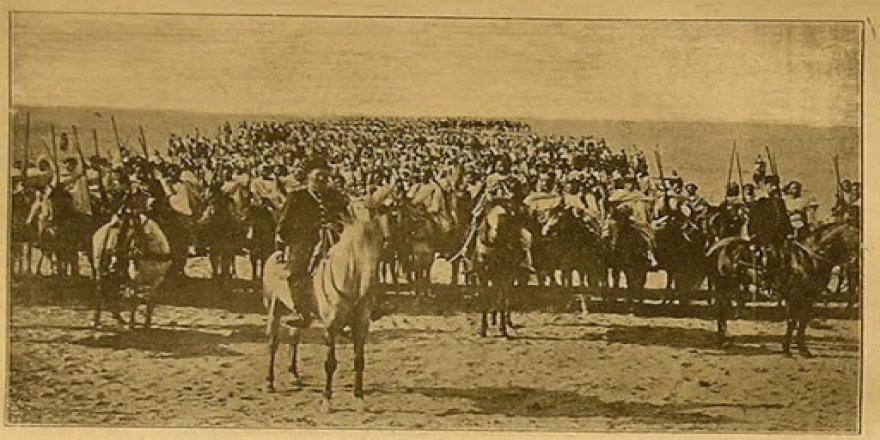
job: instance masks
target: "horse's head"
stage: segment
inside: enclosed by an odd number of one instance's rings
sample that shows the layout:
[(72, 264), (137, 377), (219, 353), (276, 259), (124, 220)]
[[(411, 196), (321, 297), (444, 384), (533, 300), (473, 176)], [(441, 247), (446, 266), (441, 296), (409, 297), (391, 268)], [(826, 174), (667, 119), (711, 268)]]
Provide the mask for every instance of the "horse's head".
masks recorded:
[(860, 257), (861, 235), (859, 229), (846, 223), (833, 223), (817, 227), (804, 241), (804, 246), (832, 264), (837, 265), (846, 265), (856, 263)]
[(500, 245), (509, 245), (516, 242), (519, 229), (514, 215), (502, 205), (495, 205), (487, 211), (483, 222), (485, 235), (481, 238), (487, 246), (494, 247)]
[(352, 199), (347, 206), (347, 225), (345, 229), (350, 229), (354, 228), (363, 231), (364, 237), (369, 240), (381, 243), (389, 239), (391, 235), (391, 229), (387, 209), (382, 205), (369, 197)]

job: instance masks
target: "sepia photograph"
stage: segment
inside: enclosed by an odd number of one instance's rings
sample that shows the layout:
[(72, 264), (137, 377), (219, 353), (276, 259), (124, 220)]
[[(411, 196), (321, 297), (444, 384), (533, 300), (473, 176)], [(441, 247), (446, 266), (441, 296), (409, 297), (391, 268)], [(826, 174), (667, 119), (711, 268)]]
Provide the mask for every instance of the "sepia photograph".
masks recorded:
[(4, 425), (10, 427), (297, 429), (326, 434), (328, 430), (695, 433), (861, 434), (864, 416), (863, 214), (865, 38), (877, 38), (871, 22), (856, 19), (670, 19), (250, 13), (54, 12), (9, 12), (9, 93)]

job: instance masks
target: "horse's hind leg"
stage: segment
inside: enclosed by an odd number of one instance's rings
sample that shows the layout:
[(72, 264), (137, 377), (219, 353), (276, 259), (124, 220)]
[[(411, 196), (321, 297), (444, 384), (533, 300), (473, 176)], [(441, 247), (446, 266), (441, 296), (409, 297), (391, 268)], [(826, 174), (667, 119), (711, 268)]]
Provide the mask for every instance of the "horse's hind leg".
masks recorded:
[(130, 320), (128, 324), (129, 331), (135, 329), (136, 323), (136, 315), (138, 306), (138, 302), (137, 298), (133, 295), (131, 299)]
[(727, 295), (727, 293), (721, 285), (716, 286), (715, 302), (717, 326), (717, 334), (719, 347), (728, 344), (727, 325), (728, 314), (730, 305), (730, 300)]
[(806, 330), (811, 317), (811, 303), (804, 301), (804, 303), (798, 305), (797, 328), (797, 341), (800, 354), (804, 357), (814, 357), (807, 347), (806, 338)]
[(289, 344), (290, 350), (290, 364), (288, 370), (293, 376), (294, 385), (298, 385), (302, 384), (302, 379), (299, 373), (298, 366), (298, 347), (301, 341), (301, 330), (297, 328), (293, 328), (291, 336), (291, 340)]
[(106, 293), (106, 286), (104, 286), (102, 280), (97, 280), (96, 297), (95, 309), (93, 319), (93, 327), (99, 328), (101, 324), (101, 319), (102, 309), (105, 301)]
[(267, 383), (267, 391), (271, 392), (275, 392), (274, 381), (275, 376), (274, 371), (275, 357), (279, 341), (279, 337), (278, 333), (280, 328), (281, 317), (273, 313), (273, 314), (269, 316), (270, 322), (268, 330), (269, 336), (268, 348), (269, 358), (268, 371), (266, 379)]
[(332, 412), (332, 398), (333, 376), (337, 367), (337, 362), (335, 350), (335, 331), (331, 329), (327, 329), (325, 337), (325, 341), (327, 346), (327, 352), (324, 365), (325, 373), (325, 386), (323, 394), (322, 410), (325, 412)]
[(147, 330), (151, 328), (152, 322), (152, 316), (155, 308), (155, 304), (152, 299), (151, 299), (146, 302), (145, 318), (144, 327)]

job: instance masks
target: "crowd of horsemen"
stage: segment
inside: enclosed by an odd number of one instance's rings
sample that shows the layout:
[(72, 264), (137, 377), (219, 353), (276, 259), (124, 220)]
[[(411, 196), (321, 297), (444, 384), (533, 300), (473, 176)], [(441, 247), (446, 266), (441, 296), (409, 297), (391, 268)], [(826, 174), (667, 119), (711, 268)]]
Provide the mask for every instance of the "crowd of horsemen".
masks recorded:
[[(828, 219), (820, 218), (817, 202), (803, 194), (800, 181), (780, 181), (772, 155), (757, 156), (752, 169), (730, 173), (723, 200), (717, 206), (706, 201), (698, 186), (673, 171), (664, 175), (658, 158), (659, 173), (652, 173), (643, 151), (611, 147), (603, 138), (537, 134), (524, 122), (459, 118), (407, 119), (353, 117), (332, 120), (268, 121), (221, 125), (215, 135), (171, 134), (166, 147), (119, 145), (112, 155), (85, 156), (64, 132), (59, 139), (64, 158), (45, 156), (14, 164), (13, 214), (18, 217), (18, 241), (49, 249), (40, 227), (41, 205), (52, 197), (56, 202), (56, 223), (70, 223), (69, 234), (83, 237), (101, 225), (135, 214), (151, 219), (165, 232), (171, 247), (172, 276), (182, 276), (187, 258), (218, 253), (223, 246), (235, 253), (248, 252), (255, 261), (284, 246), (289, 263), (292, 292), (306, 291), (308, 272), (332, 241), (350, 198), (370, 198), (377, 207), (395, 214), (397, 237), (389, 240), (389, 252), (397, 267), (410, 268), (414, 243), (423, 243), (431, 255), (465, 263), (478, 241), (475, 237), (479, 225), (493, 209), (503, 209), (515, 220), (513, 239), (523, 254), (519, 265), (525, 273), (537, 273), (549, 282), (548, 261), (559, 256), (567, 237), (557, 237), (559, 248), (548, 242), (553, 220), (564, 214), (600, 237), (610, 221), (632, 225), (646, 245), (644, 256), (649, 270), (667, 269), (676, 263), (663, 239), (671, 229), (687, 244), (698, 243), (702, 253), (724, 237), (737, 236), (751, 241), (759, 265), (780, 241), (800, 239), (823, 222), (846, 222), (858, 226), (862, 195), (859, 181), (839, 180), (836, 201)], [(223, 268), (215, 268), (215, 275), (222, 276)]]

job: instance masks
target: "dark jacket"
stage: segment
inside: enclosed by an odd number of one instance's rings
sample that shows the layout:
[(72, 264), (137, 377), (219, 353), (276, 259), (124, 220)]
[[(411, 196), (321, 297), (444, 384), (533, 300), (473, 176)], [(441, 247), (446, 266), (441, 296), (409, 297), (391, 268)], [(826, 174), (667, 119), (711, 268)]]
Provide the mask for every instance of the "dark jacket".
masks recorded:
[(318, 242), (320, 229), (323, 224), (332, 224), (338, 222), (346, 207), (342, 196), (332, 192), (323, 196), (319, 202), (307, 189), (303, 188), (292, 192), (288, 195), (278, 219), (276, 231), (283, 242), (289, 244), (293, 243), (300, 244), (314, 244)]

